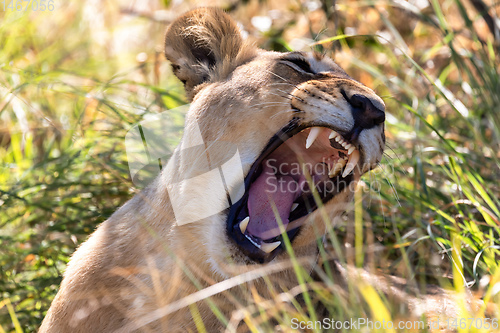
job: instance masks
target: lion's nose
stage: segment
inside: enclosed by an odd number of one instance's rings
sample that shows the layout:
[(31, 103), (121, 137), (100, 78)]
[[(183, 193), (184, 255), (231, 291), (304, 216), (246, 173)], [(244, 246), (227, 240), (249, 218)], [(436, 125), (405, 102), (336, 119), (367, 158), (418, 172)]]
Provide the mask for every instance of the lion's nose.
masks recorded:
[(373, 127), (384, 122), (385, 120), (385, 112), (382, 110), (376, 107), (368, 97), (358, 94), (354, 94), (347, 100), (353, 107), (352, 111), (355, 122), (360, 128), (367, 129)]

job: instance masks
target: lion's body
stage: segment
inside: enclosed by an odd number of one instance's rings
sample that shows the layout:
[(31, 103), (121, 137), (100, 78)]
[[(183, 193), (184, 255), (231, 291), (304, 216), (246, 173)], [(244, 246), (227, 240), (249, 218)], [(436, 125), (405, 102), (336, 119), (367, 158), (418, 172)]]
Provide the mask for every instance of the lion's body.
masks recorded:
[[(299, 54), (310, 63), (312, 73), (302, 72), (297, 64), (283, 64), (284, 54), (260, 50), (243, 41), (235, 23), (222, 11), (214, 9), (199, 9), (185, 15), (173, 23), (166, 35), (166, 55), (173, 65), (174, 72), (185, 85), (188, 96), (192, 100), (181, 145), (159, 177), (146, 189), (123, 206), (108, 220), (77, 250), (68, 266), (60, 289), (42, 325), (40, 332), (104, 332), (140, 330), (155, 332), (196, 331), (196, 325), (189, 304), (194, 303), (208, 332), (219, 331), (222, 325), (206, 301), (198, 302), (185, 298), (201, 289), (262, 267), (251, 262), (226, 235), (227, 210), (194, 223), (179, 224), (171, 202), (183, 202), (188, 217), (200, 215), (210, 205), (226, 199), (226, 193), (214, 193), (210, 201), (200, 200), (200, 188), (210, 187), (211, 183), (177, 186), (180, 180), (190, 178), (198, 172), (194, 162), (204, 149), (181, 149), (190, 146), (198, 126), (206, 142), (224, 141), (237, 144), (244, 175), (248, 172), (272, 136), (295, 118), (304, 123), (324, 123), (346, 132), (353, 128), (355, 121), (342, 94), (367, 96), (378, 109), (383, 109), (383, 102), (374, 92), (352, 79), (329, 58), (312, 54)], [(354, 192), (349, 188), (326, 203), (323, 211), (317, 210), (308, 215), (293, 243), (294, 252), (305, 267), (313, 267), (317, 257), (317, 236), (325, 233), (324, 211), (331, 222), (343, 213)], [(384, 146), (383, 126), (374, 126), (359, 133), (358, 144), (363, 164), (353, 172), (356, 178), (379, 163)], [(269, 276), (278, 289), (288, 290), (297, 284), (296, 275), (288, 263), (288, 253), (282, 252), (268, 266), (281, 267)], [(235, 307), (232, 298), (224, 293), (208, 289), (207, 294), (194, 294), (202, 298), (208, 296), (228, 319)], [(268, 288), (264, 282), (249, 273), (244, 277), (265, 296)], [(241, 286), (230, 291), (243, 300), (248, 286), (243, 282)]]

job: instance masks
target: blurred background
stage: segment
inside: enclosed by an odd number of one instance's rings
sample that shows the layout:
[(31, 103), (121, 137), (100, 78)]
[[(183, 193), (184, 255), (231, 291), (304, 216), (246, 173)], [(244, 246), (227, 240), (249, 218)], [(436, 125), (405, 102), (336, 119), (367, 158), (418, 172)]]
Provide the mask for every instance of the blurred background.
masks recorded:
[[(376, 91), (387, 104), (386, 138), (387, 150), (380, 167), (364, 177), (354, 220), (349, 215), (334, 228), (348, 262), (405, 277), (418, 284), (435, 283), (457, 289), (468, 285), (476, 296), (498, 301), (500, 290), (499, 256), (500, 252), (500, 38), (499, 3), (492, 0), (385, 0), (362, 1), (338, 0), (181, 1), (177, 0), (109, 1), (6, 1), (0, 2), (0, 332), (35, 332), (56, 293), (70, 255), (102, 221), (140, 190), (131, 181), (123, 141), (127, 130), (150, 114), (166, 112), (186, 103), (181, 84), (172, 74), (163, 54), (163, 40), (165, 28), (179, 14), (198, 6), (217, 5), (226, 9), (240, 23), (243, 34), (261, 47), (270, 50), (315, 50), (329, 55), (353, 77)], [(181, 132), (184, 114), (173, 110), (169, 116)]]

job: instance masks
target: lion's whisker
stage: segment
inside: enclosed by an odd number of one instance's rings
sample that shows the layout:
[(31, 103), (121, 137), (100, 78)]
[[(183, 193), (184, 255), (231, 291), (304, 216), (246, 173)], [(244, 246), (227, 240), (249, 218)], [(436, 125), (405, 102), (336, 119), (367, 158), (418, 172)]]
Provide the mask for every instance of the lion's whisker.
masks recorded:
[(299, 90), (301, 90), (305, 92), (308, 92), (306, 91), (294, 84), (288, 81), (288, 80), (273, 72), (268, 70), (265, 70), (269, 73), (281, 79), (285, 82), (289, 84)]
[(283, 85), (292, 86), (290, 87), (294, 87), (296, 86), (292, 84), (287, 82), (276, 82), (269, 84), (269, 86)]
[(282, 114), (283, 113), (292, 113), (292, 114), (296, 112), (292, 109), (288, 109), (290, 110), (284, 110), (277, 113), (270, 117), (270, 119), (273, 119), (278, 116)]
[[(301, 101), (302, 102), (306, 102), (303, 99), (291, 93), (277, 89), (277, 90), (290, 96), (293, 98), (295, 98)], [(292, 100), (291, 98), (290, 100)]]
[[(296, 85), (290, 82), (284, 78), (277, 74), (271, 71), (267, 70), (265, 70), (269, 73), (276, 76), (297, 89), (298, 90), (302, 91), (313, 97), (314, 97), (314, 94), (313, 94), (307, 90)], [(295, 95), (294, 97), (296, 97)]]
[(399, 206), (402, 207), (401, 202), (400, 204), (399, 196), (397, 192), (397, 190), (392, 182), (389, 178), (387, 174), (383, 164), (379, 164), (384, 175), (384, 177), (387, 181), (391, 187), (394, 193), (395, 198), (398, 203)]
[[(287, 96), (283, 96), (279, 94), (274, 93), (270, 93), (270, 94), (281, 97), (282, 98), (286, 99), (290, 101), (292, 100), (291, 98)], [(288, 102), (287, 105), (289, 105)]]
[(259, 103), (252, 105), (249, 106), (252, 107), (266, 106), (268, 107), (273, 106), (278, 106), (282, 105), (289, 106), (289, 103), (283, 102), (262, 102), (264, 103)]

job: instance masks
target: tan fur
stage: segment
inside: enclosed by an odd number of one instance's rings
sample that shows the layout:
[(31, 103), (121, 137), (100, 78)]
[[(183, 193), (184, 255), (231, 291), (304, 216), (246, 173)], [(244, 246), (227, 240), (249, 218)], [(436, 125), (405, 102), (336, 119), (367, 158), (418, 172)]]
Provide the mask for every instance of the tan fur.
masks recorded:
[[(173, 65), (174, 72), (185, 84), (186, 91), (192, 103), (186, 118), (185, 130), (181, 145), (159, 177), (147, 188), (128, 202), (99, 227), (75, 253), (66, 271), (59, 291), (41, 327), (39, 332), (125, 332), (137, 329), (149, 332), (183, 332), (196, 329), (190, 310), (184, 305), (196, 302), (185, 298), (190, 295), (201, 296), (197, 291), (223, 281), (234, 281), (241, 273), (248, 282), (231, 289), (231, 294), (206, 289), (212, 300), (227, 317), (247, 295), (249, 286), (253, 284), (264, 296), (269, 287), (258, 276), (263, 268), (269, 268), (271, 281), (281, 290), (292, 288), (297, 282), (287, 254), (283, 253), (266, 265), (252, 264), (225, 234), (227, 210), (195, 223), (177, 224), (171, 202), (184, 202), (186, 217), (202, 213), (204, 203), (194, 199), (202, 195), (199, 189), (212, 185), (177, 186), (178, 181), (196, 175), (198, 158), (205, 153), (203, 149), (180, 149), (190, 145), (198, 126), (205, 142), (234, 142), (238, 147), (245, 175), (272, 136), (298, 115), (304, 123), (321, 122), (347, 131), (354, 125), (348, 104), (341, 94), (342, 89), (350, 96), (361, 93), (383, 110), (383, 102), (373, 91), (350, 78), (330, 58), (301, 53), (310, 63), (313, 71), (324, 73), (320, 79), (314, 79), (281, 62), (284, 54), (257, 49), (243, 40), (236, 24), (220, 9), (202, 8), (183, 15), (169, 27), (165, 38), (166, 55)], [(310, 269), (315, 265), (317, 256), (316, 238), (324, 234), (328, 224), (345, 211), (353, 193), (349, 188), (320, 209), (307, 216), (300, 232), (293, 242), (294, 252), (304, 266)], [(362, 151), (362, 171), (356, 170), (356, 178), (379, 163), (383, 147), (383, 125), (360, 133), (359, 140)], [(205, 300), (195, 303), (208, 332), (220, 331), (222, 326)], [(226, 193), (213, 193), (210, 203), (226, 200)], [(216, 160), (224, 156), (210, 156)]]

